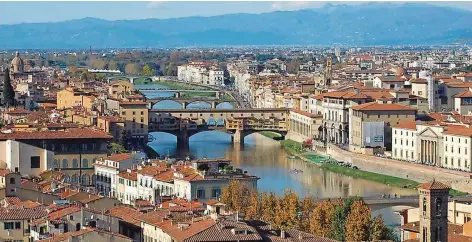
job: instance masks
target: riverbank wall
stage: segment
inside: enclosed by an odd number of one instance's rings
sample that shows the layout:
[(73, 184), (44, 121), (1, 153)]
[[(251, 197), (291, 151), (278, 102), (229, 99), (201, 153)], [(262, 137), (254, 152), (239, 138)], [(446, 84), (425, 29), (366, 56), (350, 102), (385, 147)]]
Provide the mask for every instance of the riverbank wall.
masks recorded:
[(472, 182), (470, 173), (454, 171), (441, 168), (406, 162), (366, 155), (354, 153), (342, 149), (334, 145), (330, 144), (327, 147), (326, 155), (337, 160), (349, 162), (365, 171), (412, 180), (422, 183), (430, 181), (434, 179), (442, 182), (451, 186), (453, 189), (468, 193), (472, 193)]

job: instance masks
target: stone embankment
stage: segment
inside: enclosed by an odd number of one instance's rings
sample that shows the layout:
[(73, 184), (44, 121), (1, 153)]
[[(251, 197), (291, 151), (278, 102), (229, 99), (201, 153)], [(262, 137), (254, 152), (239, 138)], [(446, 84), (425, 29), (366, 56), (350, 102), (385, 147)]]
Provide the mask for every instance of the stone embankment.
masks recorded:
[(435, 179), (451, 186), (452, 188), (463, 192), (472, 193), (472, 186), (471, 173), (455, 171), (441, 168), (406, 162), (390, 159), (354, 153), (340, 148), (331, 144), (327, 148), (327, 155), (337, 160), (342, 161), (349, 162), (358, 167), (362, 170), (380, 174), (403, 178), (419, 182), (426, 182)]

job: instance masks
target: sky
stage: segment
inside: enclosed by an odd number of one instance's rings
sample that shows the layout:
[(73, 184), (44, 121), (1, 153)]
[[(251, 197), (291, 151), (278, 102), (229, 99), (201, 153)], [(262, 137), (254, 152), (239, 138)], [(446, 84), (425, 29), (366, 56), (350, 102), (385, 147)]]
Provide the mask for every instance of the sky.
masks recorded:
[[(0, 24), (34, 23), (45, 22), (53, 22), (90, 17), (112, 20), (156, 18), (171, 18), (193, 16), (211, 16), (234, 13), (261, 13), (274, 11), (293, 10), (315, 8), (319, 8), (323, 6), (328, 2), (303, 2), (299, 1), (285, 2), (272, 2), (268, 1), (246, 2), (171, 2), (160, 1), (148, 2), (115, 2), (110, 1), (106, 2), (0, 2)], [(435, 5), (456, 7), (472, 11), (472, 2), (427, 2)], [(359, 4), (362, 2), (329, 2), (332, 4)]]

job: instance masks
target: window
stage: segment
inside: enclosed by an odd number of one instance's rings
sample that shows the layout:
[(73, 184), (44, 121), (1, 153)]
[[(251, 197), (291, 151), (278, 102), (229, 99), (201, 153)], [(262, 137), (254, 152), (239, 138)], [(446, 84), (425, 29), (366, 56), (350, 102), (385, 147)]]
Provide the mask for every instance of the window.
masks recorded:
[(202, 199), (206, 198), (205, 197), (205, 190), (204, 190), (201, 188), (200, 187), (197, 191), (197, 198)]
[(16, 183), (15, 178), (11, 177), (13, 178), (10, 178), (10, 184), (15, 184)]
[(122, 115), (126, 115), (126, 111), (122, 111)]
[(440, 198), (436, 198), (435, 201), (436, 210), (435, 212), (436, 216), (441, 216), (442, 214), (442, 199)]
[(14, 223), (12, 222), (4, 222), (4, 230), (14, 229)]
[(15, 222), (15, 229), (21, 229), (21, 223), (19, 222)]
[(219, 198), (221, 194), (221, 189), (219, 188), (213, 188), (212, 191), (212, 198)]
[(132, 114), (135, 115), (135, 111), (133, 111)]
[(122, 178), (120, 178), (119, 181), (120, 184), (124, 184), (124, 179)]
[(88, 160), (87, 159), (83, 159), (82, 162), (82, 168), (88, 168), (89, 167), (88, 162)]
[(78, 160), (77, 159), (73, 159), (73, 162), (72, 167), (74, 168), (78, 168), (79, 167)]
[(34, 156), (30, 157), (31, 164), (31, 168), (40, 168), (40, 156)]
[(445, 147), (445, 151), (447, 152), (447, 144)]
[(141, 111), (141, 115), (144, 115), (144, 111)]
[(62, 168), (68, 168), (68, 160), (67, 159), (63, 159), (62, 164)]
[(427, 205), (427, 201), (426, 197), (423, 197), (423, 205), (422, 209), (424, 216), (426, 213)]
[(449, 158), (445, 157), (445, 165), (449, 164), (448, 163), (448, 159)]

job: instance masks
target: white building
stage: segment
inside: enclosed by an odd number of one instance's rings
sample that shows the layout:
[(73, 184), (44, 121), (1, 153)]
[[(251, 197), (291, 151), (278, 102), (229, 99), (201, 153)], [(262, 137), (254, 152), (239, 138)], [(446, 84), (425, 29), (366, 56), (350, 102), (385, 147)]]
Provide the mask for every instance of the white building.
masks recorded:
[(105, 196), (109, 196), (113, 197), (117, 196), (117, 191), (118, 175), (120, 171), (124, 171), (131, 168), (134, 164), (135, 160), (134, 156), (130, 154), (114, 154), (114, 155), (104, 158), (97, 160), (94, 166), (94, 172), (96, 179), (95, 185), (98, 191), (103, 193)]
[(192, 62), (186, 65), (178, 66), (178, 79), (182, 81), (202, 84), (216, 86), (224, 86), (224, 71), (215, 66), (210, 63), (202, 62)]
[(450, 169), (472, 172), (471, 162), (472, 158), (471, 152), (472, 134), (472, 128), (466, 125), (449, 123), (439, 123), (403, 122), (392, 128), (392, 158), (404, 160), (414, 160), (420, 162)]

